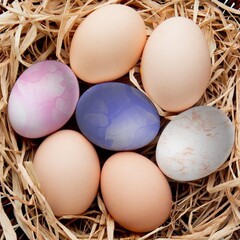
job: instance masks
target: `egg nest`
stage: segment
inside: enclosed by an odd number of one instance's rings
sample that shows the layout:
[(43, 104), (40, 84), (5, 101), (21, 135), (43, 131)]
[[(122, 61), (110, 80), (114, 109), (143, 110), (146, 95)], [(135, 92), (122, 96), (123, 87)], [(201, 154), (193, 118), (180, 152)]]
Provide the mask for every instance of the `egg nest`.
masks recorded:
[[(239, 136), (240, 132), (240, 70), (240, 52), (239, 11), (233, 8), (228, 7), (217, 0), (205, 1), (192, 0), (188, 1), (175, 0), (165, 1), (137, 0), (123, 1), (96, 1), (61, 0), (9, 1), (3, 0), (0, 4), (0, 85), (0, 108), (1, 112), (0, 129), (0, 227), (1, 239), (102, 239), (106, 238), (111, 239), (196, 239), (240, 239), (240, 141)], [(147, 234), (136, 234), (124, 229), (114, 222), (106, 210), (100, 192), (88, 211), (84, 215), (55, 217), (40, 191), (32, 170), (32, 162), (35, 151), (43, 139), (30, 140), (20, 137), (12, 129), (7, 118), (7, 108), (10, 91), (19, 75), (34, 62), (47, 59), (55, 59), (69, 65), (69, 50), (72, 37), (77, 27), (86, 16), (94, 10), (104, 5), (114, 3), (124, 4), (136, 9), (145, 21), (148, 36), (164, 20), (174, 16), (184, 16), (196, 22), (205, 35), (210, 52), (212, 66), (210, 83), (204, 95), (196, 105), (214, 106), (225, 112), (235, 125), (235, 144), (231, 154), (228, 159), (217, 171), (206, 177), (196, 181), (182, 183), (169, 180), (173, 196), (173, 205), (170, 217), (162, 226)], [(140, 76), (140, 62), (120, 81), (130, 83), (143, 91)], [(155, 150), (159, 135), (149, 145), (137, 151), (155, 162)], [(173, 118), (175, 114), (158, 109), (159, 113), (162, 117), (162, 128)], [(111, 153), (97, 148), (102, 164)], [(77, 129), (74, 117), (63, 128)], [(90, 86), (80, 80), (80, 87), (81, 93)]]

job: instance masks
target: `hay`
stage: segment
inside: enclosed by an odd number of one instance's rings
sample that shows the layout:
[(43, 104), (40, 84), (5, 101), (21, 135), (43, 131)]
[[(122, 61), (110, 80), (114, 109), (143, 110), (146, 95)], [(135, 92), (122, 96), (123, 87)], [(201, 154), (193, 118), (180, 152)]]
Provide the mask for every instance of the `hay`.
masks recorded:
[[(222, 239), (240, 239), (240, 110), (240, 65), (239, 58), (240, 54), (239, 11), (227, 7), (216, 0), (208, 1), (191, 0), (187, 1), (175, 0), (163, 1), (139, 0), (119, 1), (115, 0), (105, 1), (56, 0), (12, 1), (3, 0), (0, 6), (1, 13), (0, 18), (0, 109), (1, 113), (0, 126), (0, 228), (1, 239), (9, 240), (20, 239), (111, 239), (115, 238), (128, 239), (202, 239), (209, 239), (213, 240)], [(122, 228), (115, 223), (108, 214), (99, 194), (89, 210), (84, 215), (74, 216), (65, 216), (57, 220), (40, 191), (32, 170), (31, 162), (35, 151), (41, 140), (28, 140), (16, 135), (9, 124), (7, 116), (7, 106), (9, 94), (18, 76), (29, 66), (36, 61), (47, 59), (57, 59), (69, 65), (69, 47), (74, 31), (81, 21), (92, 11), (105, 4), (120, 3), (129, 5), (138, 11), (146, 22), (148, 36), (162, 20), (174, 16), (185, 16), (195, 21), (203, 31), (206, 37), (211, 55), (212, 67), (211, 81), (204, 95), (196, 105), (215, 106), (225, 112), (232, 120), (236, 128), (235, 146), (228, 160), (214, 173), (200, 180), (186, 183), (170, 182), (173, 193), (173, 207), (170, 218), (159, 228), (147, 234), (137, 235)], [(130, 80), (137, 87), (142, 90), (139, 71), (139, 63), (129, 73)], [(138, 151), (155, 161), (154, 154), (157, 138), (152, 143)], [(171, 113), (165, 112), (158, 108), (160, 114), (168, 119), (174, 117)]]

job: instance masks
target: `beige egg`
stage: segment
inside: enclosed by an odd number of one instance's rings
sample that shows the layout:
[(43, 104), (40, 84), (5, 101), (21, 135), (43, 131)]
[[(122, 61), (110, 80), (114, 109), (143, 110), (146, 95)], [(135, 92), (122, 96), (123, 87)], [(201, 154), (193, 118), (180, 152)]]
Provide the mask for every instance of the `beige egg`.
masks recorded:
[(108, 211), (115, 221), (127, 229), (136, 232), (145, 232), (153, 230), (163, 224), (170, 214), (172, 205), (172, 197), (170, 187), (165, 177), (158, 167), (151, 161), (142, 155), (132, 152), (120, 152), (111, 156), (105, 163), (102, 170), (101, 179), (101, 190), (104, 202)]
[(51, 135), (44, 140), (38, 148), (34, 157), (33, 165), (37, 179), (39, 181), (41, 190), (46, 199), (56, 216), (60, 216), (68, 214), (82, 214), (89, 208), (97, 194), (100, 177), (100, 165), (97, 153), (91, 143), (82, 135), (76, 131), (68, 130), (61, 130)]
[(82, 80), (89, 83), (96, 83), (110, 81), (114, 80), (126, 74), (138, 61), (141, 55), (146, 39), (146, 28), (143, 20), (136, 10), (124, 5), (118, 4), (112, 4), (99, 8), (86, 17), (84, 21), (80, 24), (75, 33), (71, 43), (70, 52), (70, 63), (71, 67), (77, 76)]
[(192, 20), (182, 17), (172, 17), (162, 22), (153, 32), (147, 41), (143, 53), (141, 67), (142, 82), (145, 90), (155, 103), (165, 110), (172, 112), (178, 112), (186, 109), (194, 105), (203, 95), (209, 83), (211, 68), (210, 55), (206, 41), (202, 31)]

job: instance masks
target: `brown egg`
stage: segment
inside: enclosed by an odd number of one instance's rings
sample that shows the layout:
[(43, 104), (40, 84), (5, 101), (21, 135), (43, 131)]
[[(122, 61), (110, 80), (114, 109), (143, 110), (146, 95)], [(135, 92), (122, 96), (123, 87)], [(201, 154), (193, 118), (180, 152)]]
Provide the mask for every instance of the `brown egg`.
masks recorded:
[(169, 217), (172, 205), (172, 197), (170, 187), (165, 177), (158, 167), (155, 164), (145, 157), (139, 154), (132, 152), (120, 152), (111, 156), (105, 163), (102, 170), (101, 179), (101, 190), (104, 202), (108, 211), (115, 221), (127, 229), (136, 232), (145, 232), (153, 230), (161, 225)]
[(100, 165), (97, 153), (91, 143), (82, 135), (76, 131), (68, 130), (61, 130), (51, 135), (44, 140), (38, 148), (34, 157), (33, 166), (42, 192), (53, 211), (56, 216), (59, 216), (69, 214), (80, 214), (84, 212), (89, 208), (97, 194), (100, 177)]
[(141, 72), (143, 85), (145, 90), (155, 103), (163, 109), (167, 111), (174, 112), (182, 111), (194, 105), (203, 95), (209, 83), (211, 71), (211, 66), (209, 50), (204, 36), (200, 28), (190, 19), (182, 17), (172, 17), (162, 22), (153, 32), (149, 38), (144, 49), (141, 64)]
[(144, 22), (140, 15), (133, 9), (127, 6), (119, 4), (112, 4), (99, 8), (86, 17), (86, 19), (80, 24), (75, 33), (71, 43), (70, 52), (70, 63), (71, 67), (77, 76), (82, 80), (89, 83), (96, 83), (114, 80), (126, 74), (138, 61), (141, 55), (146, 39), (146, 31)]

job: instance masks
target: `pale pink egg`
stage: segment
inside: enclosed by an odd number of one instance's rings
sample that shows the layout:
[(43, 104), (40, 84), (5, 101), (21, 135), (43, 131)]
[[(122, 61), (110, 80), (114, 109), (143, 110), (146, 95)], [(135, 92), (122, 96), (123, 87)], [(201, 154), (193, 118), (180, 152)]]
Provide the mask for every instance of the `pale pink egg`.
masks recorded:
[(29, 138), (37, 138), (45, 136), (59, 129), (70, 119), (74, 112), (79, 95), (79, 87), (77, 78), (70, 68), (66, 65), (60, 62), (53, 60), (46, 60), (34, 64), (22, 73), (16, 82), (11, 92), (8, 105), (8, 114), (11, 125), (16, 132), (20, 135)]

